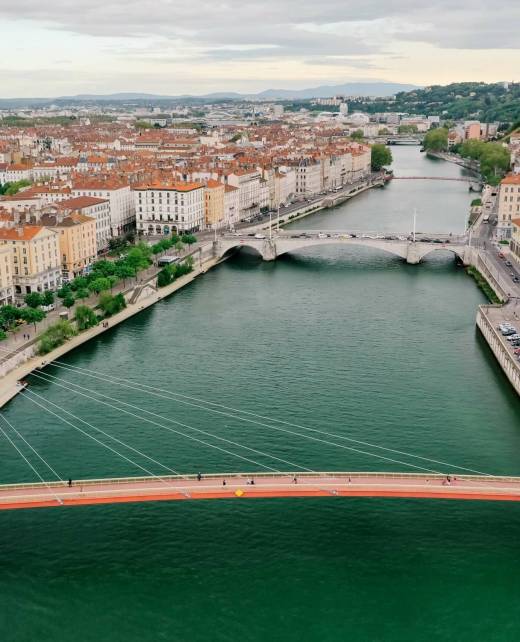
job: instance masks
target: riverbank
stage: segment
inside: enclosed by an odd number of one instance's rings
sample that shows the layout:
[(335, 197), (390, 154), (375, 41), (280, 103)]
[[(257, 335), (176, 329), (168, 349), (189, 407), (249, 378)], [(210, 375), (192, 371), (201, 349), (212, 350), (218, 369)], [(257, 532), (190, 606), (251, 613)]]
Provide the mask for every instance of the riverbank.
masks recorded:
[(485, 339), (501, 368), (518, 395), (520, 395), (520, 364), (514, 353), (514, 349), (498, 329), (499, 324), (506, 322), (513, 324), (515, 327), (520, 328), (520, 319), (516, 311), (516, 301), (501, 305), (480, 305), (477, 314), (477, 326)]
[[(203, 261), (201, 257), (191, 273), (158, 291), (151, 283), (157, 278), (155, 274), (135, 287), (124, 291), (127, 306), (124, 310), (110, 318), (107, 328), (100, 324), (79, 334), (43, 357), (36, 355), (38, 336), (34, 337), (28, 345), (20, 346), (9, 360), (4, 357), (2, 367), (5, 373), (0, 380), (2, 387), (0, 394), (0, 409), (23, 389), (19, 383), (33, 371), (54, 360), (129, 318), (188, 284), (200, 274), (204, 273), (219, 263), (221, 259), (210, 258)], [(336, 206), (371, 188), (385, 185), (382, 179), (372, 177), (366, 181), (332, 195), (328, 194), (318, 201), (306, 203), (299, 208), (282, 216), (275, 222), (271, 222), (272, 226), (285, 224), (305, 217), (318, 211)], [(253, 231), (270, 229), (264, 222), (246, 229)], [(209, 247), (202, 245), (192, 252), (193, 256), (200, 252), (200, 258)], [(8, 363), (11, 359), (15, 362), (14, 366)]]
[(426, 152), (427, 156), (448, 162), (453, 163), (476, 174), (479, 180), (482, 182), (482, 177), (479, 170), (480, 170), (479, 163), (471, 159), (465, 159), (460, 156), (446, 152), (435, 152), (430, 150)]
[[(108, 325), (99, 324), (75, 336), (68, 341), (51, 352), (43, 356), (35, 355), (36, 344), (27, 348), (22, 356), (24, 360), (11, 370), (1, 379), (2, 387), (0, 394), (0, 409), (4, 406), (24, 388), (18, 383), (35, 370), (43, 367), (47, 364), (125, 321), (189, 284), (200, 275), (220, 263), (220, 259), (211, 258), (199, 262), (192, 272), (178, 279), (171, 284), (157, 291), (152, 283), (154, 277), (147, 282), (136, 287), (128, 298), (127, 307), (107, 320)], [(137, 297), (133, 295), (139, 288), (139, 293)]]

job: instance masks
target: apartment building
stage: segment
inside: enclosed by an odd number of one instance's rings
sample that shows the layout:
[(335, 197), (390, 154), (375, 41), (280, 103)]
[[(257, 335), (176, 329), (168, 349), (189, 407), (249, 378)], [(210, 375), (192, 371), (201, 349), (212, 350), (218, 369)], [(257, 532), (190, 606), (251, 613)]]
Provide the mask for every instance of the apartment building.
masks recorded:
[(224, 227), (226, 223), (225, 218), (225, 208), (224, 204), (225, 198), (225, 185), (218, 181), (211, 179), (207, 181), (204, 195), (205, 199), (205, 226), (211, 229), (218, 229)]
[(250, 220), (260, 213), (261, 192), (261, 172), (257, 170), (237, 169), (227, 175), (227, 184), (239, 189), (239, 198), (240, 220)]
[(511, 222), (512, 224), (512, 234), (510, 243), (511, 255), (517, 262), (520, 268), (520, 218), (513, 218)]
[(12, 304), (14, 300), (13, 263), (13, 250), (11, 245), (3, 244), (0, 247), (0, 305)]
[(233, 228), (240, 220), (239, 189), (227, 184), (225, 185), (224, 200), (224, 218), (226, 227)]
[(71, 281), (77, 276), (86, 272), (90, 266), (97, 258), (96, 221), (94, 218), (75, 212), (68, 215), (44, 215), (41, 219), (41, 224), (59, 234), (59, 247), (63, 281)]
[(61, 201), (56, 208), (63, 213), (71, 213), (75, 212), (94, 219), (96, 226), (96, 238), (97, 252), (104, 250), (108, 247), (109, 241), (112, 235), (111, 230), (110, 203), (109, 199), (105, 198), (98, 198), (87, 196), (82, 196)]
[(520, 174), (510, 174), (501, 181), (498, 197), (498, 212), (496, 234), (498, 240), (503, 240), (511, 238), (512, 234), (512, 220), (520, 217)]
[(21, 302), (26, 294), (36, 291), (54, 290), (61, 286), (61, 267), (59, 241), (59, 236), (54, 230), (38, 225), (27, 225), (8, 228), (0, 228), (0, 245), (8, 245), (13, 251), (13, 279), (15, 299)]
[(174, 232), (189, 233), (198, 231), (204, 228), (205, 214), (204, 185), (200, 183), (166, 182), (157, 182), (135, 186), (133, 191), (136, 214), (137, 233), (144, 235), (166, 235)]
[(298, 162), (296, 168), (296, 194), (300, 196), (311, 196), (322, 191), (323, 187), (322, 178), (322, 166), (320, 162), (310, 158), (308, 159), (303, 159)]
[(110, 208), (111, 234), (114, 238), (132, 230), (135, 222), (135, 206), (134, 199), (130, 185), (127, 181), (116, 177), (105, 178), (89, 177), (80, 177), (73, 180), (72, 193), (73, 197), (84, 196), (88, 196), (96, 198), (108, 199)]

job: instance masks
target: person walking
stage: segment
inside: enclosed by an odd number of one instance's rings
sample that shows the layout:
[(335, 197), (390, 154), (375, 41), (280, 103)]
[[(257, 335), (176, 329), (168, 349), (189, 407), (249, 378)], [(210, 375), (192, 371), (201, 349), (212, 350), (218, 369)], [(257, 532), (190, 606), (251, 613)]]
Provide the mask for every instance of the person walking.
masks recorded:
[(68, 481), (68, 486), (69, 488), (72, 487), (72, 480), (70, 477)]
[(197, 480), (200, 482), (202, 478), (202, 476), (200, 472), (197, 475)]

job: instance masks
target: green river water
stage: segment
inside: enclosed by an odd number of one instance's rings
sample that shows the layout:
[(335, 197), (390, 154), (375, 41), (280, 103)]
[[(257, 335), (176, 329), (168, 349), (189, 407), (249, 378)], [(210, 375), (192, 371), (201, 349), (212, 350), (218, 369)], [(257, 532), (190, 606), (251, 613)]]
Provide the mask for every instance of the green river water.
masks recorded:
[[(500, 503), (329, 498), (315, 499), (154, 503), (6, 512), (0, 515), (0, 642), (302, 641), (514, 641), (520, 637), (520, 505)], [(65, 357), (67, 363), (385, 446), (489, 473), (520, 474), (520, 404), (475, 327), (475, 312), (484, 297), (449, 254), (435, 253), (419, 266), (409, 266), (391, 255), (357, 248), (331, 247), (309, 250), (265, 264), (252, 254), (235, 256), (182, 291)], [(315, 470), (415, 470), (400, 464), (333, 447), (98, 381), (52, 367), (44, 371), (59, 381), (29, 380), (33, 391), (180, 472), (262, 470), (258, 466), (128, 416), (71, 391), (68, 381), (102, 393)], [(336, 209), (316, 214), (294, 225), (303, 228), (410, 231), (414, 206), (418, 210), (418, 231), (461, 232), (471, 197), (464, 182), (396, 181), (382, 190), (373, 190)], [(5, 416), (64, 478), (139, 475), (141, 471), (19, 396), (3, 410)], [(416, 148), (394, 148), (396, 174), (460, 176), (460, 168), (426, 159)], [(0, 441), (1, 482), (36, 480), (34, 474), (5, 440)], [(286, 467), (271, 459), (227, 445), (228, 449), (275, 468)], [(370, 449), (416, 466), (421, 461)], [(156, 474), (161, 468), (130, 455)]]

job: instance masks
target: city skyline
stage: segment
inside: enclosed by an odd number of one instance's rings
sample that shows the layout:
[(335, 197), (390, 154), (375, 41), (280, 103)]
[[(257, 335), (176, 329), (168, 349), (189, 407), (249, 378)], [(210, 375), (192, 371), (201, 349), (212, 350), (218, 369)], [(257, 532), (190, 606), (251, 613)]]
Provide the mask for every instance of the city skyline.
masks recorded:
[(270, 88), (302, 89), (309, 86), (364, 81), (383, 81), (427, 85), (477, 79), (488, 82), (514, 80), (518, 46), (514, 29), (520, 9), (508, 0), (500, 11), (462, 0), (455, 5), (442, 1), (420, 8), (404, 0), (390, 5), (377, 1), (345, 5), (335, 0), (327, 0), (319, 4), (287, 2), (281, 4), (272, 2), (242, 4), (233, 0), (216, 5), (199, 0), (192, 2), (159, 0), (152, 13), (145, 5), (128, 5), (120, 0), (77, 2), (72, 10), (60, 0), (53, 0), (44, 7), (32, 0), (23, 0), (20, 4), (0, 7), (3, 26), (0, 50), (2, 54), (0, 97), (56, 96), (80, 93), (106, 93), (136, 91), (172, 95), (187, 93), (196, 95), (216, 91), (258, 92)]

